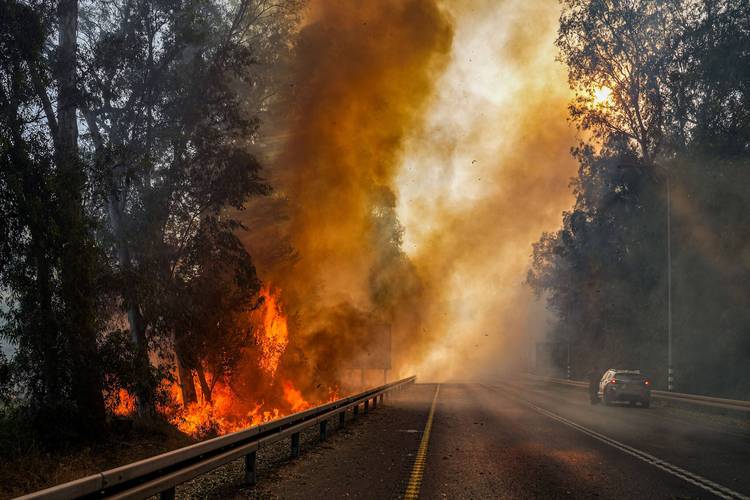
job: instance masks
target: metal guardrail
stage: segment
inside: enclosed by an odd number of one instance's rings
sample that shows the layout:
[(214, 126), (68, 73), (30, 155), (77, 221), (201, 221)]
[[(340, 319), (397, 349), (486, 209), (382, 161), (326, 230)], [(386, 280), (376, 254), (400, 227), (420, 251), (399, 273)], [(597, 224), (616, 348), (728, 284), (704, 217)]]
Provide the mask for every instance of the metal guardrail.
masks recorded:
[[(716, 408), (730, 409), (735, 411), (750, 412), (750, 401), (729, 399), (716, 397), (666, 391), (656, 390), (651, 391), (652, 398), (676, 401), (684, 403), (700, 405)], [(537, 379), (559, 384), (585, 388), (589, 387), (587, 382), (540, 376), (529, 374), (530, 377)]]
[(298, 457), (300, 452), (300, 431), (319, 424), (321, 440), (326, 438), (328, 420), (339, 415), (339, 426), (345, 425), (347, 410), (352, 409), (352, 418), (356, 418), (362, 404), (364, 413), (368, 413), (371, 401), (373, 409), (378, 405), (378, 399), (382, 403), (386, 393), (403, 389), (415, 382), (414, 376), (387, 384), (270, 422), (215, 438), (136, 462), (42, 490), (20, 497), (16, 500), (90, 498), (139, 499), (159, 494), (161, 499), (174, 499), (175, 486), (190, 480), (238, 458), (245, 457), (245, 484), (256, 484), (256, 454), (259, 449), (286, 438), (291, 438), (291, 457)]

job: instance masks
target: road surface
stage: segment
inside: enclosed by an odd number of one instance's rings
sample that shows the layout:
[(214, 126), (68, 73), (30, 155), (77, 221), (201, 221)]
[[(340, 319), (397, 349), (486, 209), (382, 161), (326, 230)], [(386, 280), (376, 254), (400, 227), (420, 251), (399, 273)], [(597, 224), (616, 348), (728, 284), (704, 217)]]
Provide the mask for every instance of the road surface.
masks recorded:
[(336, 434), (324, 445), (309, 443), (300, 459), (280, 464), (253, 488), (236, 486), (221, 489), (220, 498), (288, 498), (292, 499), (373, 498), (477, 499), (490, 498), (625, 498), (629, 499), (750, 498), (750, 431), (746, 422), (670, 408), (590, 407), (583, 390), (540, 383), (510, 384), (420, 384)]

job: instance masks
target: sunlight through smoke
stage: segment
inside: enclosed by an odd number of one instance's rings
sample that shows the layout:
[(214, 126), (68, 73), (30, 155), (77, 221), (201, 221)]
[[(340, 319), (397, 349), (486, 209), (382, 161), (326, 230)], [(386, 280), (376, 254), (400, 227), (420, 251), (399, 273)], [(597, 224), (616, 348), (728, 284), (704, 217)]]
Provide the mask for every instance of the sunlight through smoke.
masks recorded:
[[(555, 62), (554, 39), (559, 6), (552, 2), (493, 1), (475, 0), (446, 4), (456, 22), (451, 62), (437, 83), (437, 88), (422, 128), (409, 138), (397, 180), (399, 216), (406, 229), (404, 247), (441, 297), (429, 324), (438, 339), (423, 363), (415, 365), (423, 376), (440, 378), (472, 376), (488, 367), (517, 362), (537, 310), (523, 284), (531, 246), (541, 231), (554, 229), (559, 223), (559, 213), (572, 204), (567, 182), (576, 170), (568, 150), (575, 142), (574, 133), (566, 122), (566, 105), (570, 97), (563, 67)], [(534, 29), (528, 28), (528, 19), (535, 19)]]

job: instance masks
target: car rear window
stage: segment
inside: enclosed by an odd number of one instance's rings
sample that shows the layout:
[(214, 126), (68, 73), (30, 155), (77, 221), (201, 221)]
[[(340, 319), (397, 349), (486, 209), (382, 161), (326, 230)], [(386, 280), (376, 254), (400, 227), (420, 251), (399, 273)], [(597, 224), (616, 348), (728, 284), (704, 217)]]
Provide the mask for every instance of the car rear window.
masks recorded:
[(616, 373), (615, 376), (616, 379), (626, 381), (639, 381), (643, 379), (642, 375), (629, 373)]

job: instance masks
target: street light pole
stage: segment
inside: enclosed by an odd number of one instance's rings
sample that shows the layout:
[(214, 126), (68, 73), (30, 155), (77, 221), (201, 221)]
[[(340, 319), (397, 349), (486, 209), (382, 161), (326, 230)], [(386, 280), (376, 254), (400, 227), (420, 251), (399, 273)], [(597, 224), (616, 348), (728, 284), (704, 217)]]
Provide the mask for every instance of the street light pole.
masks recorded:
[[(653, 167), (658, 168), (663, 171), (666, 181), (666, 195), (667, 199), (666, 216), (667, 263), (667, 334), (668, 338), (667, 353), (667, 384), (668, 391), (673, 391), (674, 383), (672, 345), (672, 263), (671, 240), (671, 174), (668, 168), (653, 163)], [(617, 168), (635, 168), (640, 170), (644, 166), (631, 164), (620, 164)]]
[(667, 279), (668, 301), (667, 305), (668, 339), (668, 391), (673, 391), (673, 376), (672, 353), (672, 276), (671, 233), (671, 176), (669, 171), (666, 171), (667, 204)]

